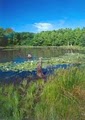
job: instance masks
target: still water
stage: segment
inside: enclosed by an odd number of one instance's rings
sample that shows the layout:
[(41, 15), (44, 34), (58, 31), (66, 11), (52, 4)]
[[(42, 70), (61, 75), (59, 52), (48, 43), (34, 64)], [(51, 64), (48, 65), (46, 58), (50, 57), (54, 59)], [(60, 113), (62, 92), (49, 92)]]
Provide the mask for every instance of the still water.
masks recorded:
[(61, 56), (65, 54), (65, 53), (69, 53), (74, 52), (72, 53), (76, 52), (80, 52), (78, 53), (82, 52), (82, 51), (67, 49), (69, 50), (57, 47), (45, 47), (43, 48), (9, 48), (11, 49), (7, 48), (9, 49), (5, 48), (0, 48), (0, 63), (8, 62), (13, 61), (22, 61), (22, 62), (28, 59), (27, 55), (30, 54), (32, 54), (33, 58), (34, 59), (38, 59), (40, 57), (46, 58), (55, 57)]
[[(15, 48), (17, 49), (13, 48), (9, 49), (5, 48), (0, 48), (0, 63), (12, 62), (10, 61), (17, 63), (15, 62), (19, 63), (23, 62), (27, 60), (28, 60), (28, 54), (31, 54), (33, 57), (32, 56), (33, 60), (38, 60), (40, 56), (41, 57), (42, 57), (46, 59), (50, 59), (50, 57), (58, 57), (64, 55), (66, 53), (81, 53), (85, 52), (85, 51), (81, 51), (69, 49), (68, 50), (66, 49), (61, 48), (57, 47), (47, 47), (41, 48), (37, 47), (39, 48)], [(37, 78), (36, 73), (36, 69), (32, 71), (27, 71), (23, 70), (22, 72), (22, 70), (14, 71), (13, 70), (3, 71), (1, 68), (0, 73), (0, 83), (12, 83), (10, 82), (18, 83), (26, 78), (27, 79), (31, 80), (36, 80)], [(71, 66), (71, 64), (57, 64), (59, 65), (51, 66), (50, 68), (50, 66), (44, 69), (44, 68), (42, 69), (44, 74), (44, 75), (48, 76), (54, 73), (54, 69), (55, 70), (59, 68), (61, 68), (65, 69)], [(32, 78), (30, 79), (30, 76), (32, 76)]]

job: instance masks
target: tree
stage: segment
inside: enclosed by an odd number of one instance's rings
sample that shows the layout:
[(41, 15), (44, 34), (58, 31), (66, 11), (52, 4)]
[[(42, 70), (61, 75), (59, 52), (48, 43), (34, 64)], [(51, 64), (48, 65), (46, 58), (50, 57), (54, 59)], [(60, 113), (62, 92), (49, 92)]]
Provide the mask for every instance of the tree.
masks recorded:
[(0, 46), (6, 46), (8, 42), (4, 34), (4, 29), (2, 28), (0, 28)]

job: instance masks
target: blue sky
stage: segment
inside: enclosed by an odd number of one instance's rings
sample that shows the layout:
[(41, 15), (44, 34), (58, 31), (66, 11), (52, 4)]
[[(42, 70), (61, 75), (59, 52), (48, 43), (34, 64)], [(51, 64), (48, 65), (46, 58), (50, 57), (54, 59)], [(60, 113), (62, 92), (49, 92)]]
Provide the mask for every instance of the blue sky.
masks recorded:
[(16, 31), (20, 32), (24, 31), (33, 32), (38, 32), (48, 30), (52, 30), (62, 28), (72, 28), (81, 27), (85, 27), (85, 0), (0, 0), (0, 27), (7, 28), (13, 28), (15, 32)]

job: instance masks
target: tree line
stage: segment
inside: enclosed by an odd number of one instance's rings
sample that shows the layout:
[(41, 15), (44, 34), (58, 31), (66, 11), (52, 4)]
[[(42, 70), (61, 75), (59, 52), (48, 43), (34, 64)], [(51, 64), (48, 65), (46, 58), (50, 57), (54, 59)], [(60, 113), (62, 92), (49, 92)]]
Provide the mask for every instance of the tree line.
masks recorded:
[(22, 45), (35, 46), (57, 46), (70, 45), (74, 45), (85, 46), (85, 27), (81, 28), (82, 29), (78, 28), (73, 29), (69, 28), (61, 29), (49, 31), (43, 31), (39, 33), (23, 32), (16, 32), (10, 28), (6, 28), (6, 29), (0, 27), (0, 46), (6, 46), (19, 45), (24, 46)]

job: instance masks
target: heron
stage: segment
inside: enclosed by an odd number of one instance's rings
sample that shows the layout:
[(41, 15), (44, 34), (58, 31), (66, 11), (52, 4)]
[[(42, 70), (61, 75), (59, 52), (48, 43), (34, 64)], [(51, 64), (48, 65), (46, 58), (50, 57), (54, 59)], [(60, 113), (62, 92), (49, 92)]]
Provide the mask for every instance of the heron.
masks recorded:
[(40, 57), (38, 62), (37, 65), (37, 75), (38, 77), (43, 79), (46, 80), (46, 76), (43, 74), (42, 67), (42, 57)]

